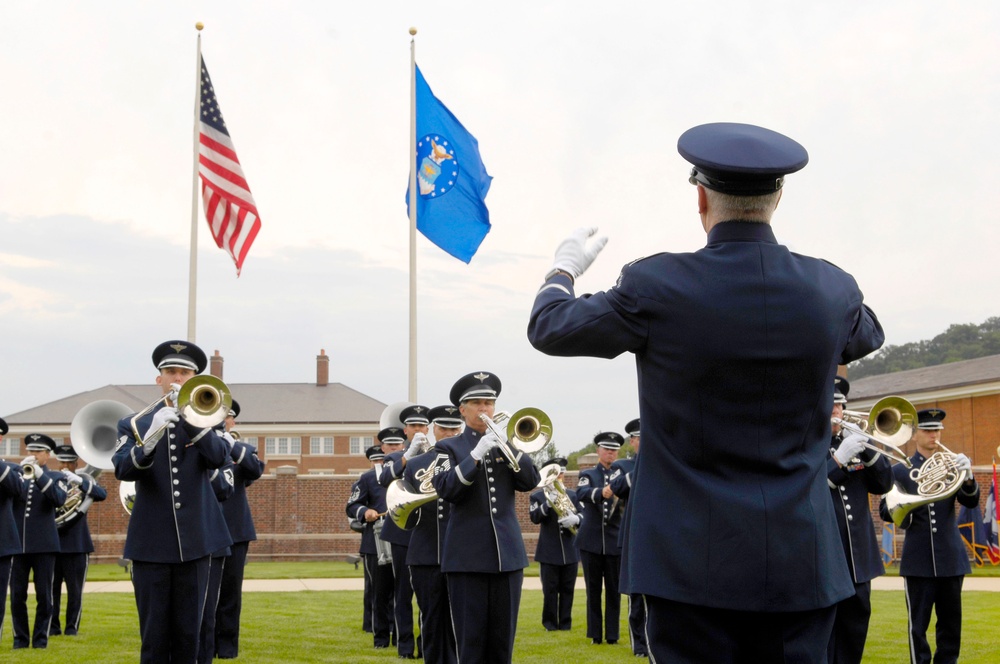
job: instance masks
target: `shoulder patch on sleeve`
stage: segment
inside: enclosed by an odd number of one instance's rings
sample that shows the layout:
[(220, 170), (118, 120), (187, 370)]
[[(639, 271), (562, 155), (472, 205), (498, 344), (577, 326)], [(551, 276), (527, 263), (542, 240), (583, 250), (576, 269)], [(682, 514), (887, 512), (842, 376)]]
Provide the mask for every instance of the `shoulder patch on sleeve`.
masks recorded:
[(589, 486), (590, 484), (590, 480), (589, 476), (585, 475), (580, 475), (578, 483), (578, 487)]
[(435, 461), (434, 475), (445, 473), (451, 470), (450, 456), (446, 454), (438, 454)]
[(117, 452), (120, 448), (124, 446), (128, 440), (128, 436), (126, 435), (122, 435), (118, 440), (115, 450)]

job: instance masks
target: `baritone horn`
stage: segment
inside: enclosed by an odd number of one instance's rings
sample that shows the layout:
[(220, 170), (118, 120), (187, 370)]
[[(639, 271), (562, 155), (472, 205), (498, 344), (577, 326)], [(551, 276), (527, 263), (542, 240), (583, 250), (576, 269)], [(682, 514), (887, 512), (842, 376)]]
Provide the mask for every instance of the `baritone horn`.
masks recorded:
[[(211, 375), (198, 375), (187, 380), (181, 387), (177, 397), (177, 403), (173, 404), (178, 410), (179, 416), (195, 427), (210, 428), (222, 423), (228, 414), (232, 403), (231, 391), (221, 379)], [(137, 445), (142, 446), (143, 437), (137, 429), (138, 420), (153, 411), (162, 404), (170, 405), (170, 395), (165, 395), (134, 415), (131, 420), (131, 426)], [(146, 438), (158, 436), (167, 427), (165, 425), (152, 432), (147, 432)]]
[(841, 418), (831, 418), (832, 424), (838, 424), (846, 431), (863, 435), (882, 446), (882, 449), (865, 440), (863, 444), (870, 449), (883, 453), (888, 457), (911, 468), (912, 464), (901, 448), (912, 436), (917, 423), (916, 410), (908, 400), (897, 396), (888, 396), (878, 401), (867, 414), (861, 412), (844, 410)]
[[(497, 412), (492, 419), (483, 413), (478, 416), (486, 423), (487, 427), (500, 441), (498, 448), (514, 472), (520, 472), (518, 460), (522, 454), (530, 454), (541, 450), (552, 438), (552, 421), (541, 409), (531, 408), (523, 408), (510, 415), (504, 411)], [(506, 422), (506, 430), (499, 428)]]

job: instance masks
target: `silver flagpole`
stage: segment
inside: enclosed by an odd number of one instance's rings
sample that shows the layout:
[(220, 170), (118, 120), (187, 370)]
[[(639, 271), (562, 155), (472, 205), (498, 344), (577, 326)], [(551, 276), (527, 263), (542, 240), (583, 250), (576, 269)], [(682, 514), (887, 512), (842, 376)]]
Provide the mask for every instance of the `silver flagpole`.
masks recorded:
[(408, 30), (411, 37), (411, 103), (410, 126), (410, 169), (409, 192), (410, 239), (409, 248), (410, 265), (409, 282), (409, 369), (408, 400), (412, 403), (417, 403), (417, 307), (416, 284), (416, 244), (417, 222), (416, 202), (417, 198), (416, 125), (416, 86), (415, 41), (414, 36), (418, 32), (414, 26)]
[(196, 74), (196, 92), (194, 108), (193, 166), (192, 201), (189, 270), (188, 326), (187, 341), (196, 342), (196, 313), (197, 285), (198, 201), (198, 179), (200, 144), (200, 100), (201, 78), (201, 40), (200, 31), (204, 28), (203, 23), (199, 22), (195, 26), (198, 32), (197, 43)]

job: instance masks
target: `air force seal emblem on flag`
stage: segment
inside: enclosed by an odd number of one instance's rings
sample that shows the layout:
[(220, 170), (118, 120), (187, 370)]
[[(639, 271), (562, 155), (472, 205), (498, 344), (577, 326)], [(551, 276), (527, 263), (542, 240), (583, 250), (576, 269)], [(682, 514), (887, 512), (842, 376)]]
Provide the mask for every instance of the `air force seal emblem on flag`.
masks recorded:
[(458, 179), (459, 169), (454, 149), (446, 138), (439, 135), (425, 135), (417, 144), (418, 181), (420, 194), (424, 199), (437, 197), (446, 193), (454, 186)]

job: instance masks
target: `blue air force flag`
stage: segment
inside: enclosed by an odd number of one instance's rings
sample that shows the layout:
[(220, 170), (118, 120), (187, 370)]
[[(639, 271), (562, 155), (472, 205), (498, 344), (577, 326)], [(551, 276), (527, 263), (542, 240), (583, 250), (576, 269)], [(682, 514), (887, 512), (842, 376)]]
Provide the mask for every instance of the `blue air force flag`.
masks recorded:
[[(417, 187), (416, 208), (417, 229), (429, 240), (454, 257), (469, 263), (490, 229), (489, 214), (484, 201), (492, 180), (481, 160), (477, 141), (448, 109), (434, 96), (417, 66), (416, 71), (416, 146)], [(410, 192), (407, 188), (407, 207), (409, 212)]]

